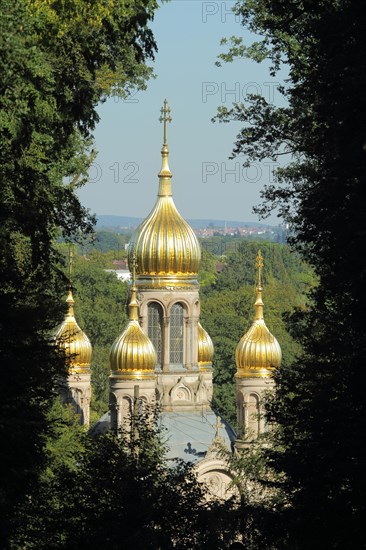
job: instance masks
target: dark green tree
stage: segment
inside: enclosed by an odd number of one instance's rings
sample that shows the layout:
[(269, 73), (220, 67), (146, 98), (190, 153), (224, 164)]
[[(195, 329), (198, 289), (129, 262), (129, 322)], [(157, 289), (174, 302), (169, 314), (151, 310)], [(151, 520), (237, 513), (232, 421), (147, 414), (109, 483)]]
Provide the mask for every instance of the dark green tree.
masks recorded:
[[(232, 503), (208, 502), (204, 495), (204, 486), (199, 483), (191, 467), (186, 464), (168, 464), (164, 457), (164, 447), (143, 416), (139, 423), (138, 446), (135, 439), (129, 439), (125, 433), (94, 437), (84, 436), (82, 443), (75, 424), (65, 428), (65, 413), (56, 407), (52, 414), (57, 423), (56, 434), (48, 443), (49, 466), (39, 482), (28, 495), (28, 500), (19, 511), (16, 518), (17, 530), (12, 540), (13, 548), (46, 549), (78, 549), (82, 547), (120, 549), (176, 549), (200, 548), (211, 550), (226, 548), (235, 537), (235, 526), (238, 522), (238, 515), (232, 510), (234, 522), (230, 521)], [(67, 451), (62, 461), (57, 451), (62, 443)], [(70, 444), (71, 440), (75, 444), (73, 452)]]
[(363, 323), (366, 308), (364, 287), (366, 270), (364, 248), (365, 232), (365, 188), (366, 158), (365, 135), (366, 113), (365, 104), (366, 64), (364, 52), (366, 17), (363, 7), (357, 0), (322, 0), (318, 2), (290, 0), (238, 1), (235, 8), (246, 28), (263, 38), (250, 46), (234, 36), (229, 52), (220, 57), (230, 62), (237, 57), (270, 61), (272, 76), (286, 63), (288, 76), (280, 88), (285, 100), (285, 106), (275, 107), (259, 96), (249, 96), (244, 104), (235, 104), (232, 109), (221, 109), (219, 116), (223, 121), (238, 120), (244, 123), (234, 147), (233, 155), (245, 154), (248, 161), (268, 158), (276, 162), (284, 154), (289, 162), (275, 171), (276, 182), (264, 190), (264, 204), (256, 210), (265, 215), (275, 206), (290, 226), (292, 244), (315, 269), (320, 283), (312, 294), (312, 308), (292, 322), (294, 331), (305, 349), (302, 358), (282, 370), (277, 379), (278, 386), (276, 400), (270, 407), (270, 417), (279, 424), (277, 444), (269, 456), (278, 471), (285, 471), (291, 505), (284, 510), (286, 530), (277, 545), (282, 548), (365, 548), (364, 525), (366, 494), (364, 468), (366, 453), (363, 438), (366, 427), (365, 375), (362, 366), (366, 352), (366, 338)]
[(0, 487), (1, 547), (6, 546), (14, 507), (22, 497), (42, 461), (43, 437), (48, 425), (46, 415), (53, 398), (56, 376), (63, 373), (64, 363), (50, 345), (49, 332), (58, 322), (62, 308), (61, 289), (64, 283), (59, 267), (59, 256), (53, 242), (61, 234), (65, 237), (91, 230), (93, 219), (79, 202), (74, 189), (85, 181), (88, 168), (95, 155), (92, 149), (92, 132), (98, 119), (96, 108), (98, 103), (113, 92), (123, 96), (133, 88), (142, 87), (151, 70), (145, 63), (153, 57), (156, 46), (148, 25), (158, 4), (155, 0), (130, 2), (123, 0), (113, 2), (95, 1), (92, 7), (85, 0), (50, 2), (43, 0), (1, 0), (0, 77), (1, 208), (0, 213), (0, 305), (2, 313), (0, 331), (1, 376), (0, 403), (1, 470)]

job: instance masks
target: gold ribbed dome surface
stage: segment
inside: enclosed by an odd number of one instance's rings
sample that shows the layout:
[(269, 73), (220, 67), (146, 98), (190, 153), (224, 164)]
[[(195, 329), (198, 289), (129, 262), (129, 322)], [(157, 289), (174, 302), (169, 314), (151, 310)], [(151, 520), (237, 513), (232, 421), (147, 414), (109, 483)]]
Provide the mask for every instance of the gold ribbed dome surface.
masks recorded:
[(155, 368), (157, 360), (156, 351), (150, 339), (143, 331), (140, 326), (138, 318), (138, 305), (136, 300), (135, 269), (136, 262), (134, 262), (133, 269), (133, 282), (131, 292), (131, 298), (129, 306), (129, 321), (125, 329), (120, 336), (118, 336), (111, 347), (110, 356), (110, 366), (113, 374), (129, 379), (138, 379), (154, 377)]
[(153, 374), (155, 369), (156, 361), (156, 353), (153, 344), (143, 332), (137, 320), (130, 320), (126, 328), (123, 332), (115, 341), (112, 346), (110, 354), (110, 362), (111, 370), (125, 373), (137, 378)]
[(68, 305), (68, 310), (63, 322), (57, 330), (54, 336), (55, 341), (59, 347), (64, 349), (67, 361), (69, 371), (83, 372), (84, 370), (89, 371), (92, 355), (92, 347), (88, 337), (81, 329), (77, 323), (74, 314), (74, 301), (71, 289), (70, 288), (66, 302)]
[(254, 377), (260, 377), (267, 376), (275, 368), (280, 367), (281, 361), (281, 350), (277, 340), (270, 332), (263, 320), (256, 320), (245, 335), (241, 339), (236, 349), (236, 363), (239, 376)]
[(277, 340), (271, 333), (264, 322), (261, 280), (261, 270), (263, 266), (263, 259), (259, 250), (257, 258), (258, 276), (258, 285), (256, 289), (255, 314), (253, 324), (241, 339), (236, 349), (236, 355), (237, 377), (268, 377), (274, 369), (280, 367), (281, 361), (281, 349)]
[(171, 122), (170, 110), (165, 99), (160, 120), (164, 122), (164, 141), (162, 149), (162, 165), (159, 175), (159, 190), (156, 204), (150, 213), (137, 229), (131, 239), (129, 250), (129, 264), (131, 269), (132, 254), (136, 256), (136, 272), (139, 279), (148, 276), (176, 279), (177, 284), (179, 284), (179, 277), (183, 279), (197, 275), (201, 257), (200, 245), (194, 231), (179, 213), (173, 201), (171, 183), (172, 175), (168, 166), (167, 122)]
[(154, 208), (149, 215), (138, 228), (131, 240), (130, 249), (135, 252), (137, 261), (137, 275), (180, 275), (184, 274), (191, 275), (197, 274), (199, 267), (201, 254), (199, 242), (193, 230), (178, 212), (171, 196), (159, 196)]
[(202, 326), (200, 322), (198, 322), (198, 363), (200, 368), (204, 368), (206, 366), (211, 366), (212, 364), (214, 349), (213, 343), (211, 338), (207, 332)]

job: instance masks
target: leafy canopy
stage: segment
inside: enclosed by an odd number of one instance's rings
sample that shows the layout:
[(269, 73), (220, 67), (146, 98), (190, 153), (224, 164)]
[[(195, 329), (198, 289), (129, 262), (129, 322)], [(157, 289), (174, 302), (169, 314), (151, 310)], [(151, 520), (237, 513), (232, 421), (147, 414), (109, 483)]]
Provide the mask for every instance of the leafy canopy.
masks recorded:
[(156, 46), (149, 24), (157, 7), (155, 0), (129, 2), (125, 0), (87, 2), (83, 0), (51, 2), (44, 0), (1, 0), (0, 73), (0, 133), (1, 153), (0, 176), (1, 185), (0, 234), (0, 305), (2, 313), (0, 332), (0, 349), (2, 382), (0, 390), (0, 422), (2, 442), (0, 457), (3, 466), (0, 481), (0, 516), (3, 524), (1, 546), (5, 546), (13, 520), (12, 512), (17, 502), (22, 499), (26, 485), (32, 481), (43, 459), (44, 436), (48, 427), (47, 413), (53, 399), (57, 376), (64, 374), (64, 363), (50, 345), (49, 333), (61, 318), (65, 281), (59, 266), (60, 256), (54, 242), (60, 234), (67, 238), (92, 230), (93, 218), (80, 203), (75, 189), (86, 181), (88, 168), (96, 153), (92, 149), (92, 133), (98, 120), (97, 105), (113, 92), (123, 97), (136, 87), (143, 88), (152, 71), (147, 62), (153, 60)]
[(314, 268), (319, 284), (312, 293), (312, 306), (309, 311), (292, 319), (293, 329), (304, 350), (302, 358), (283, 368), (278, 376), (276, 398), (269, 409), (271, 418), (279, 424), (277, 444), (269, 456), (279, 473), (284, 470), (291, 504), (285, 511), (283, 538), (276, 543), (282, 548), (318, 548), (363, 547), (363, 519), (365, 515), (366, 489), (362, 466), (366, 458), (359, 436), (365, 432), (366, 410), (361, 388), (365, 386), (365, 375), (361, 368), (366, 352), (366, 340), (362, 322), (366, 305), (364, 289), (366, 277), (365, 255), (359, 252), (364, 248), (365, 228), (365, 184), (366, 162), (365, 133), (366, 115), (364, 93), (366, 78), (364, 47), (366, 19), (362, 4), (354, 0), (322, 0), (318, 2), (290, 0), (240, 0), (234, 7), (244, 26), (261, 38), (250, 46), (240, 38), (231, 39), (229, 51), (220, 58), (231, 62), (234, 58), (270, 59), (272, 76), (285, 64), (289, 75), (280, 87), (286, 106), (276, 107), (257, 94), (249, 96), (246, 102), (219, 110), (218, 119), (224, 122), (238, 120), (244, 123), (234, 145), (233, 156), (244, 155), (248, 161), (267, 158), (275, 161), (285, 154), (289, 162), (275, 170), (275, 183), (263, 190), (264, 203), (256, 211), (265, 216), (275, 207), (290, 225), (293, 245)]

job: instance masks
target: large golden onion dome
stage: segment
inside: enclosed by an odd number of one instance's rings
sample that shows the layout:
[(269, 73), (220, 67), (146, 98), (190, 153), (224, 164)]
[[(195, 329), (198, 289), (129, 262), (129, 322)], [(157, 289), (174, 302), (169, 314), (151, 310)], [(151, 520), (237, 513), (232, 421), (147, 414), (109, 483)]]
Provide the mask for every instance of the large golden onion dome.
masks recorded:
[(164, 141), (162, 149), (162, 165), (159, 175), (159, 189), (158, 196), (155, 206), (147, 217), (136, 230), (131, 239), (129, 250), (129, 263), (131, 267), (132, 255), (136, 255), (137, 266), (136, 270), (138, 282), (144, 280), (145, 284), (149, 283), (154, 286), (172, 285), (182, 286), (192, 284), (197, 284), (196, 280), (200, 262), (201, 252), (198, 240), (193, 230), (179, 213), (173, 201), (171, 181), (172, 176), (168, 163), (167, 122), (171, 122), (170, 109), (165, 99), (160, 120), (164, 122)]
[(241, 378), (259, 378), (268, 377), (274, 369), (280, 367), (281, 361), (281, 349), (277, 340), (271, 333), (264, 322), (261, 279), (261, 270), (263, 266), (263, 259), (259, 250), (257, 257), (258, 279), (258, 284), (256, 290), (255, 312), (254, 321), (251, 327), (241, 339), (236, 349), (236, 362), (237, 370), (236, 377)]
[(69, 372), (78, 373), (89, 372), (92, 354), (92, 347), (88, 337), (81, 329), (77, 323), (74, 314), (74, 301), (71, 289), (70, 288), (66, 301), (68, 305), (68, 310), (63, 322), (54, 334), (54, 338), (58, 346), (66, 351), (65, 352)]
[(213, 366), (212, 365), (213, 356), (214, 352), (214, 348), (212, 340), (210, 336), (202, 326), (200, 322), (198, 322), (198, 363), (200, 370), (205, 370), (205, 368)]
[(112, 371), (112, 375), (116, 375), (120, 378), (133, 379), (140, 379), (153, 378), (155, 374), (155, 370), (157, 359), (155, 348), (149, 338), (141, 329), (138, 318), (138, 304), (136, 300), (135, 269), (133, 266), (133, 278), (129, 308), (129, 321), (124, 331), (114, 342), (111, 348), (110, 355), (110, 366)]

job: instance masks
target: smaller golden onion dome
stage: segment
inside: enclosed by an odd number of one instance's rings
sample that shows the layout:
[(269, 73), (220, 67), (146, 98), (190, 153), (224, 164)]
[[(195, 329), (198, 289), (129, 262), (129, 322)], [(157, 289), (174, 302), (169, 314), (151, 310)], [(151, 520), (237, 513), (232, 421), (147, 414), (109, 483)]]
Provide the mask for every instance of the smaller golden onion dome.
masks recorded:
[(281, 349), (277, 340), (271, 333), (264, 322), (261, 279), (261, 272), (263, 265), (263, 260), (260, 250), (257, 255), (258, 283), (256, 290), (255, 312), (254, 321), (251, 327), (241, 339), (236, 349), (236, 362), (237, 370), (236, 377), (241, 378), (259, 378), (268, 377), (275, 368), (279, 368), (281, 363)]
[(202, 326), (200, 322), (198, 322), (198, 362), (199, 368), (203, 370), (208, 367), (212, 366), (213, 355), (214, 353), (214, 348), (212, 340), (210, 336)]
[(169, 153), (167, 139), (167, 123), (171, 122), (170, 109), (165, 99), (161, 114), (160, 121), (164, 123), (164, 140), (161, 152), (162, 156), (162, 165), (159, 175), (159, 189), (158, 196), (155, 206), (145, 220), (138, 227), (132, 237), (129, 248), (129, 264), (131, 269), (132, 256), (136, 254), (138, 280), (144, 280), (152, 277), (158, 285), (167, 284), (167, 278), (170, 285), (192, 284), (197, 277), (201, 256), (200, 244), (193, 230), (180, 214), (173, 201), (171, 180), (172, 176), (168, 162)]
[(151, 341), (141, 328), (138, 319), (138, 304), (136, 299), (135, 270), (136, 263), (134, 261), (133, 270), (133, 278), (131, 292), (131, 297), (129, 307), (129, 321), (125, 329), (121, 335), (116, 338), (111, 348), (110, 355), (110, 366), (112, 371), (112, 375), (127, 379), (140, 379), (153, 378), (154, 376), (157, 358), (155, 349)]
[(89, 372), (92, 355), (92, 347), (88, 337), (81, 329), (77, 323), (74, 314), (74, 301), (71, 288), (69, 290), (66, 302), (69, 307), (64, 320), (57, 330), (54, 335), (54, 339), (60, 348), (65, 350), (65, 353), (69, 372), (76, 373)]

